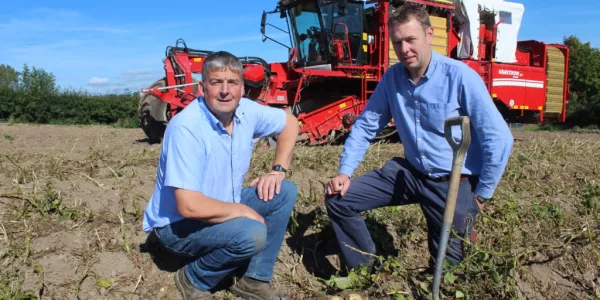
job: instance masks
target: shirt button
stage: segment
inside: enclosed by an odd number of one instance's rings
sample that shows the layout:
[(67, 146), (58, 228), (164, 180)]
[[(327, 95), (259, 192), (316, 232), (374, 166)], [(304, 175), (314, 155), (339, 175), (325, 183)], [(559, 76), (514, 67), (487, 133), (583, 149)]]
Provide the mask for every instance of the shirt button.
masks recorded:
[(420, 123), (420, 119), (417, 119), (416, 122), (419, 123)]
[(416, 140), (420, 141), (423, 139), (419, 138)]
[(425, 159), (425, 156), (421, 156), (422, 159)]

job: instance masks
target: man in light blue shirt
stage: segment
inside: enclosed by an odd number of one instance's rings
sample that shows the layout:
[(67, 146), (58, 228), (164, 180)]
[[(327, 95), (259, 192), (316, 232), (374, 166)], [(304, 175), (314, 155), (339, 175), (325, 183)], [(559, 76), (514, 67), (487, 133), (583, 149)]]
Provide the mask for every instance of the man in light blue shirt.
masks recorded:
[[(345, 144), (341, 159), (339, 174), (327, 183), (327, 210), (338, 240), (343, 260), (350, 269), (364, 264), (373, 266), (368, 256), (351, 249), (352, 247), (366, 253), (375, 253), (375, 247), (360, 212), (384, 206), (419, 203), (426, 218), (431, 266), (435, 266), (435, 261), (443, 217), (453, 154), (444, 134), (444, 121), (448, 118), (461, 115), (470, 116), (472, 139), (462, 171), (453, 229), (468, 239), (472, 233), (476, 217), (484, 202), (492, 197), (503, 173), (513, 146), (513, 137), (506, 123), (495, 106), (481, 77), (464, 63), (441, 55), (433, 51), (431, 47), (433, 32), (427, 12), (423, 8), (405, 3), (390, 16), (389, 34), (395, 51), (401, 63), (394, 65), (385, 73), (362, 113), (357, 119)], [(380, 169), (372, 171), (351, 180), (352, 175), (362, 159), (373, 137), (389, 122), (393, 117), (404, 148), (405, 158), (392, 158)], [(454, 262), (462, 260), (462, 244), (459, 238), (450, 237), (446, 258)], [(455, 139), (460, 140), (460, 131), (454, 130)]]
[[(244, 92), (242, 64), (236, 57), (226, 52), (217, 52), (208, 56), (203, 64), (201, 85), (204, 95), (196, 99), (170, 120), (165, 132), (160, 155), (154, 192), (145, 210), (143, 222), (144, 231), (155, 234), (162, 245), (176, 254), (192, 260), (175, 274), (175, 282), (184, 299), (213, 299), (209, 290), (213, 288), (234, 270), (245, 269), (244, 277), (231, 287), (231, 291), (240, 296), (256, 299), (287, 299), (269, 284), (290, 216), (296, 200), (297, 188), (292, 182), (284, 179), (286, 171), (289, 167), (298, 132), (298, 124), (295, 117), (281, 109), (264, 106), (243, 97)], [(278, 135), (276, 153), (272, 169), (267, 174), (252, 181), (249, 188), (241, 188), (251, 160), (254, 138)]]

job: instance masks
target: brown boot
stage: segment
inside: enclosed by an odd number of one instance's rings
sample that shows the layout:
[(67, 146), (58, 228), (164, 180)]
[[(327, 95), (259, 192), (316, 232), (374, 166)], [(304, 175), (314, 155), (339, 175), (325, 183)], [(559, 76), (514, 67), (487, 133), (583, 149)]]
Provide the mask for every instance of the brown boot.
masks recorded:
[(198, 289), (191, 284), (185, 275), (184, 268), (180, 268), (176, 273), (174, 277), (174, 280), (177, 288), (181, 294), (184, 300), (213, 300), (212, 294), (208, 291), (203, 291)]
[(244, 299), (259, 300), (288, 300), (291, 298), (287, 295), (281, 293), (269, 283), (256, 280), (244, 277), (237, 281), (234, 285), (230, 287), (231, 292), (240, 297)]

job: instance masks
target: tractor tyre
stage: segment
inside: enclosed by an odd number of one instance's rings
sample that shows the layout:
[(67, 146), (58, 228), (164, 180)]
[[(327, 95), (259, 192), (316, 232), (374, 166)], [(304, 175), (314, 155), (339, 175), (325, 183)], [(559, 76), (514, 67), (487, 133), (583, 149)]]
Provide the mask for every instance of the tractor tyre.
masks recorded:
[[(147, 137), (149, 143), (161, 143), (168, 120), (168, 111), (169, 105), (156, 96), (150, 94), (146, 94), (141, 98), (138, 110), (138, 116), (140, 121), (140, 125)], [(166, 81), (164, 78), (155, 82), (151, 86), (151, 88), (162, 87), (166, 86)]]
[(397, 128), (394, 126), (388, 126), (383, 129), (375, 136), (374, 140), (377, 141), (387, 139), (394, 136), (396, 133), (397, 135)]

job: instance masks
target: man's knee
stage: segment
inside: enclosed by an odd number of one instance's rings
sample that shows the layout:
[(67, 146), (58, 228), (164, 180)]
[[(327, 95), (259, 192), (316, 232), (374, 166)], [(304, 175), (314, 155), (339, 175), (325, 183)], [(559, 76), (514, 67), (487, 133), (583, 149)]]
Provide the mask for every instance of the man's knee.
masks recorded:
[(255, 255), (265, 247), (267, 235), (267, 229), (265, 225), (255, 220), (247, 218), (242, 218), (238, 221), (242, 223), (238, 232), (230, 241), (228, 245), (231, 251), (238, 255), (245, 257), (250, 257)]
[(352, 211), (348, 205), (348, 204), (340, 194), (335, 194), (331, 195), (325, 195), (325, 205), (329, 216), (336, 217), (349, 217), (355, 215), (357, 212)]

